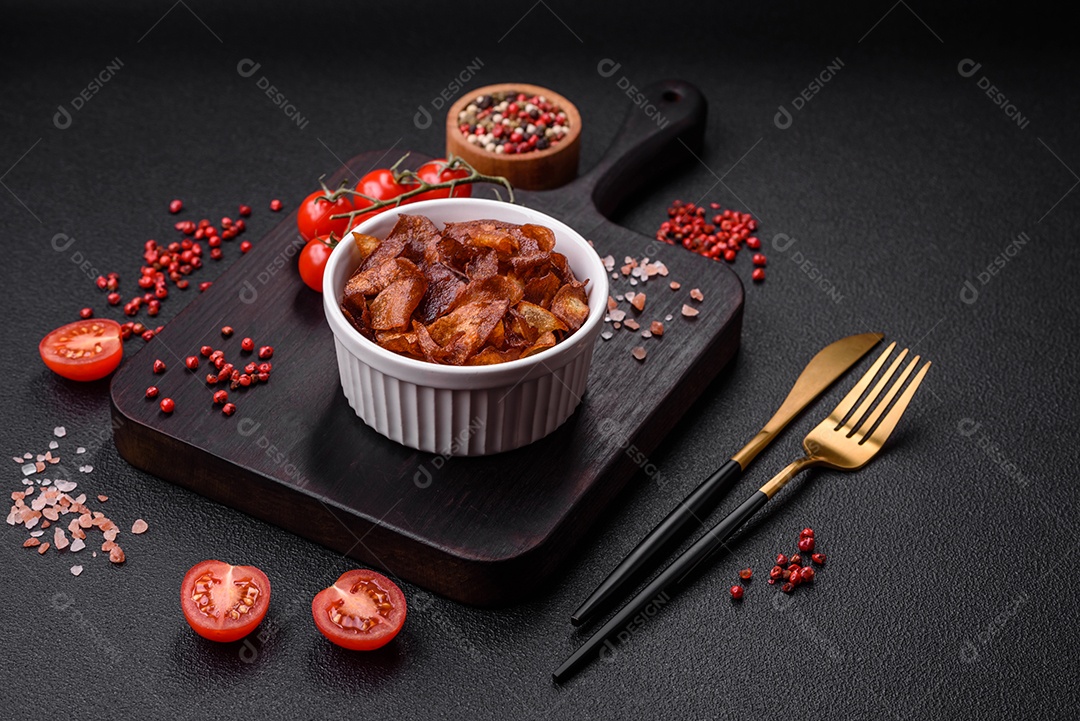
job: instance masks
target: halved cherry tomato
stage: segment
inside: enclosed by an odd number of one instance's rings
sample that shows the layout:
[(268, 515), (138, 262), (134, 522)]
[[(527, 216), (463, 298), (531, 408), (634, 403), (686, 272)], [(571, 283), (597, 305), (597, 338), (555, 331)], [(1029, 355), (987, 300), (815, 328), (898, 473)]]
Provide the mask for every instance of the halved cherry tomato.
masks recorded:
[[(363, 176), (356, 187), (357, 191), (375, 200), (390, 200), (415, 188), (415, 185), (398, 183), (391, 169), (376, 169)], [(355, 209), (362, 209), (371, 205), (371, 201), (359, 196), (353, 196), (352, 201)], [(361, 222), (381, 211), (357, 216), (357, 223)]]
[(310, 240), (320, 235), (326, 235), (334, 231), (340, 237), (348, 230), (349, 224), (347, 218), (335, 220), (330, 219), (332, 215), (347, 213), (353, 211), (354, 207), (348, 195), (342, 195), (333, 203), (326, 199), (328, 194), (322, 190), (318, 190), (307, 196), (298, 210), (297, 223), (300, 234), (306, 240)]
[(216, 560), (206, 560), (195, 565), (186, 574), (181, 585), (181, 605), (186, 621), (198, 635), (213, 641), (226, 642), (238, 640), (252, 632), (264, 618), (270, 601), (271, 587), (267, 577), (260, 569), (250, 566), (235, 566)]
[(338, 240), (336, 235), (315, 237), (307, 243), (299, 255), (299, 272), (304, 283), (317, 292), (321, 293), (323, 286), (323, 275), (327, 261)]
[(97, 380), (110, 374), (117, 368), (123, 358), (123, 344), (120, 324), (110, 319), (88, 319), (67, 324), (47, 334), (39, 344), (39, 352), (46, 366), (63, 377), (78, 381), (88, 381)]
[[(419, 177), (429, 184), (436, 184), (450, 181), (457, 178), (467, 177), (470, 172), (461, 168), (451, 170), (446, 168), (447, 159), (437, 159), (423, 164), (416, 172)], [(450, 188), (428, 191), (411, 198), (408, 202), (416, 202), (433, 199), (455, 197), (470, 197), (472, 192), (472, 184), (463, 184), (454, 188), (452, 196)]]
[(393, 639), (401, 629), (406, 616), (406, 603), (404, 595), (398, 586), (381, 574), (365, 569), (345, 572), (333, 585), (317, 594), (312, 603), (313, 616), (319, 631), (331, 642), (348, 649), (365, 651), (380, 648)]

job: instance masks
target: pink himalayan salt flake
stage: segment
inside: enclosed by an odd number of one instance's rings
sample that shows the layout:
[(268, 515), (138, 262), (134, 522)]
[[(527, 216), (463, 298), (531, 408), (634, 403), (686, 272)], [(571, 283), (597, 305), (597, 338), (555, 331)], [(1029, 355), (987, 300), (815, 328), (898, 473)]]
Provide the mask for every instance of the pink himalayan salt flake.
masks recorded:
[(682, 305), (682, 315), (689, 318), (698, 316), (700, 312), (696, 309), (686, 304)]
[(639, 361), (643, 361), (646, 357), (647, 353), (645, 348), (641, 346), (637, 346), (632, 349), (631, 353), (635, 359)]
[(103, 538), (107, 541), (114, 541), (118, 534), (120, 530), (114, 528), (103, 531)]
[(652, 335), (651, 331), (647, 330), (641, 332), (641, 337), (647, 339), (652, 337)]
[(616, 299), (609, 296), (607, 303), (607, 307), (609, 311), (617, 309), (617, 303)]
[(82, 550), (86, 547), (83, 539), (79, 538), (76, 538), (71, 542), (70, 549), (71, 552), (77, 552)]
[(54, 429), (54, 435), (59, 438), (66, 436), (66, 430), (64, 426), (59, 426)]
[(672, 291), (676, 291), (680, 289), (681, 288), (681, 284), (675, 281), (672, 281), (669, 285), (669, 286)]
[(79, 565), (74, 565), (70, 568), (70, 572), (75, 576), (79, 576), (83, 571), (83, 566)]
[(105, 502), (109, 500), (109, 497), (106, 495), (99, 494), (97, 497), (100, 502)]
[(620, 309), (616, 309), (609, 312), (608, 316), (611, 321), (619, 322), (623, 320), (626, 316), (626, 311)]
[(144, 533), (148, 530), (148, 525), (146, 521), (140, 518), (134, 522), (132, 527), (131, 532), (136, 535)]
[(646, 293), (637, 293), (630, 302), (633, 307), (640, 312), (644, 309), (646, 301)]
[(71, 543), (60, 526), (54, 527), (54, 539), (53, 544), (58, 550), (62, 550), (68, 547)]
[(703, 293), (697, 288), (695, 288), (690, 291), (690, 297), (697, 301), (702, 301), (704, 298)]
[(655, 336), (662, 336), (664, 332), (664, 328), (663, 324), (659, 321), (652, 321), (650, 328), (651, 333)]
[(637, 330), (641, 328), (638, 322), (632, 318), (628, 318), (622, 323), (625, 327), (632, 330)]

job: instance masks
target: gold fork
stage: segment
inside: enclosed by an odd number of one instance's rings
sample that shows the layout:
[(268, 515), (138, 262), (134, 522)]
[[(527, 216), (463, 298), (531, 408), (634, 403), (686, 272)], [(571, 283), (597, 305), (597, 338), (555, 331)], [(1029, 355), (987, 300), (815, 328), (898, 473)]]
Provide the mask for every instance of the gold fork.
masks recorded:
[(641, 610), (652, 603), (654, 608), (667, 601), (669, 595), (702, 562), (723, 545), (727, 539), (798, 473), (810, 467), (821, 466), (846, 471), (856, 470), (867, 464), (881, 449), (907, 408), (931, 364), (928, 360), (915, 372), (921, 358), (917, 354), (892, 381), (908, 353), (908, 349), (902, 350), (878, 379), (879, 374), (897, 345), (892, 343), (829, 415), (807, 435), (803, 442), (805, 456), (791, 463), (675, 560), (601, 628), (554, 672), (554, 679), (560, 682), (596, 654), (603, 656), (608, 647), (600, 648), (608, 637), (626, 627)]
[(870, 410), (908, 354), (908, 349), (903, 349), (896, 357), (874, 385), (871, 391), (862, 398), (896, 346), (895, 342), (890, 344), (852, 389), (827, 417), (804, 438), (803, 445), (806, 455), (790, 464), (763, 486), (759, 491), (768, 500), (802, 470), (816, 466), (823, 466), (837, 470), (852, 471), (863, 467), (877, 454), (894, 429), (930, 366), (929, 360), (922, 366), (893, 407), (888, 407), (920, 362), (920, 356), (916, 355), (904, 368), (898, 377), (874, 408)]

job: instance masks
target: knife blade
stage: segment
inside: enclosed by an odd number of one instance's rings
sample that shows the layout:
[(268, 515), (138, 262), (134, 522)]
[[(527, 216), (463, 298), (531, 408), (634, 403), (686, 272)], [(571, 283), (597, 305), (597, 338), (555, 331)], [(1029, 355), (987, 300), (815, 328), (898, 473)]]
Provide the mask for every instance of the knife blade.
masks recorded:
[(690, 521), (707, 514), (726, 491), (732, 487), (746, 468), (786, 426), (885, 337), (880, 333), (864, 333), (843, 338), (825, 347), (810, 360), (798, 377), (783, 403), (757, 434), (729, 460), (704, 481), (656, 526), (597, 587), (571, 616), (571, 623), (576, 626), (584, 624), (596, 616), (653, 565), (666, 549), (677, 540)]

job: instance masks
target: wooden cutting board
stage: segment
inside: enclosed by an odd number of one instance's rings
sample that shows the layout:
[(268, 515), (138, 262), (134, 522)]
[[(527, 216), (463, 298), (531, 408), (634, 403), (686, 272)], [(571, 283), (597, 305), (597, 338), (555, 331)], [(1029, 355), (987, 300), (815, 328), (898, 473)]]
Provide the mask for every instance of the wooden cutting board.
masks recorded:
[[(666, 125), (633, 106), (618, 137), (598, 167), (556, 191), (520, 192), (515, 201), (559, 218), (593, 241), (599, 254), (616, 257), (616, 272), (626, 256), (662, 259), (671, 274), (632, 288), (624, 276), (612, 280), (612, 292), (645, 291), (648, 297), (642, 324), (673, 314), (663, 338), (646, 340), (624, 328), (597, 345), (584, 401), (567, 423), (546, 439), (521, 449), (485, 458), (444, 458), (411, 450), (377, 435), (354, 415), (340, 389), (332, 336), (324, 318), (320, 296), (302, 284), (295, 269), (298, 236), (293, 213), (255, 246), (116, 373), (111, 387), (116, 444), (122, 457), (137, 467), (450, 598), (476, 605), (504, 604), (536, 594), (632, 475), (650, 467), (645, 459), (732, 356), (739, 344), (743, 297), (741, 281), (724, 265), (617, 226), (604, 217), (648, 181), (694, 159), (705, 128), (706, 104), (698, 89), (684, 82), (665, 81), (645, 90)], [(230, 393), (239, 410), (229, 418), (212, 406), (204, 361), (198, 373), (187, 372), (181, 360), (207, 343), (238, 359), (243, 335), (275, 347), (273, 375), (268, 385)], [(396, 159), (399, 153), (367, 152), (356, 157), (330, 180), (330, 185)], [(153, 383), (176, 401), (177, 411), (166, 417), (143, 393)], [(706, 295), (697, 319), (684, 319), (679, 311), (695, 286)], [(151, 362), (160, 356), (170, 367), (163, 376), (152, 375)], [(633, 346), (644, 345), (650, 354), (642, 364), (629, 354)], [(227, 323), (237, 329), (234, 337), (223, 341), (219, 329)], [(671, 279), (683, 284), (679, 292), (668, 289)]]

